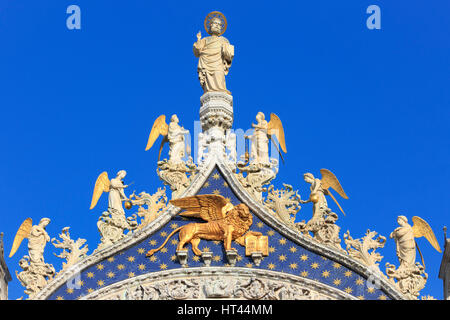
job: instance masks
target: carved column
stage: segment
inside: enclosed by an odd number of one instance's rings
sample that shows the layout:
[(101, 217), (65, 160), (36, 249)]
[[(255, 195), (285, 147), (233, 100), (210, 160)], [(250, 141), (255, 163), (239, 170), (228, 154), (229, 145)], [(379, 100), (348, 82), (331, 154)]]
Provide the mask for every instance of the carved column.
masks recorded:
[(225, 155), (226, 131), (227, 130), (231, 129), (233, 121), (233, 97), (227, 93), (221, 92), (207, 92), (200, 99), (201, 103), (200, 114), (200, 119), (203, 132), (207, 136), (208, 144), (208, 152), (223, 155)]

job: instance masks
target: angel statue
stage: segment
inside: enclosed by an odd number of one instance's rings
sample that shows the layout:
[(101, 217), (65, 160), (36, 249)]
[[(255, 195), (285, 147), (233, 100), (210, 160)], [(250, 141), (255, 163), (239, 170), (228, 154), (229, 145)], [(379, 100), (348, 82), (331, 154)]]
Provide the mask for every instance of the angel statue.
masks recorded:
[[(419, 295), (419, 291), (424, 288), (428, 276), (425, 272), (425, 265), (423, 257), (415, 238), (425, 237), (434, 248), (439, 252), (441, 252), (439, 244), (431, 228), (427, 222), (421, 218), (416, 216), (412, 217), (413, 223), (412, 227), (405, 216), (400, 216), (396, 219), (399, 225), (389, 236), (394, 239), (396, 243), (396, 252), (400, 265), (396, 270), (394, 265), (387, 263), (386, 273), (391, 280), (396, 279), (401, 290), (408, 298), (415, 299)], [(416, 261), (416, 248), (419, 253), (422, 261), (422, 265)]]
[(121, 239), (124, 235), (124, 230), (133, 230), (137, 228), (136, 215), (126, 218), (122, 203), (122, 202), (126, 201), (128, 208), (131, 208), (131, 201), (125, 194), (123, 190), (129, 186), (123, 183), (123, 180), (127, 174), (125, 170), (121, 170), (117, 174), (116, 178), (109, 180), (107, 172), (104, 172), (99, 175), (96, 181), (91, 202), (90, 209), (93, 209), (97, 204), (103, 192), (109, 192), (108, 203), (108, 210), (103, 213), (97, 224), (98, 229), (102, 236), (100, 248), (111, 244)]
[(326, 169), (321, 169), (322, 179), (316, 179), (312, 173), (304, 173), (304, 181), (312, 185), (310, 188), (311, 192), (308, 200), (299, 200), (303, 204), (311, 202), (313, 203), (313, 214), (312, 219), (305, 224), (304, 221), (296, 224), (299, 230), (305, 234), (313, 233), (315, 239), (322, 243), (330, 244), (340, 248), (339, 232), (340, 228), (335, 224), (338, 218), (337, 214), (333, 212), (328, 206), (326, 195), (329, 195), (335, 202), (343, 214), (345, 215), (343, 210), (329, 189), (332, 188), (345, 199), (348, 199), (348, 197), (334, 174), (330, 171)]
[[(275, 135), (283, 152), (287, 153), (284, 130), (281, 121), (277, 115), (273, 113), (271, 115), (270, 122), (266, 122), (264, 113), (258, 112), (256, 119), (257, 123), (251, 125), (254, 129), (253, 135), (244, 137), (247, 139), (252, 139), (250, 157), (252, 159), (251, 164), (266, 166), (270, 166), (269, 151), (269, 140), (273, 141), (271, 136)], [(284, 161), (281, 151), (278, 149), (281, 159)], [(274, 146), (278, 147), (274, 142)]]
[(41, 219), (38, 225), (32, 225), (32, 219), (28, 217), (21, 225), (16, 233), (9, 257), (12, 257), (18, 250), (23, 239), (28, 239), (28, 256), (24, 256), (20, 261), (20, 265), (23, 271), (18, 274), (16, 273), (17, 277), (26, 288), (25, 293), (29, 294), (31, 297), (43, 288), (47, 283), (47, 281), (51, 280), (55, 274), (55, 270), (53, 265), (45, 263), (43, 254), (47, 243), (51, 240), (45, 229), (50, 222), (50, 219), (46, 218)]
[(200, 83), (205, 93), (210, 92), (224, 92), (231, 94), (226, 87), (225, 77), (228, 73), (234, 56), (234, 46), (230, 44), (228, 40), (221, 35), (226, 31), (227, 23), (225, 16), (217, 10), (208, 14), (204, 23), (206, 32), (211, 36), (202, 39), (200, 30), (197, 34), (197, 40), (193, 46), (193, 50), (195, 57), (199, 58), (198, 67), (197, 69)]
[(183, 163), (182, 159), (185, 155), (185, 134), (189, 134), (189, 131), (185, 129), (179, 125), (179, 120), (177, 115), (172, 115), (170, 124), (167, 125), (165, 115), (160, 115), (155, 121), (152, 127), (151, 133), (150, 133), (147, 145), (145, 151), (149, 150), (153, 145), (159, 136), (162, 135), (163, 139), (161, 142), (158, 158), (158, 162), (160, 160), (162, 149), (165, 143), (169, 141), (169, 162), (173, 164), (178, 164)]
[(104, 172), (99, 175), (96, 181), (91, 202), (90, 210), (91, 210), (97, 205), (98, 201), (101, 196), (103, 192), (109, 192), (108, 203), (108, 210), (121, 212), (125, 213), (122, 204), (123, 201), (129, 200), (125, 194), (123, 190), (129, 186), (123, 184), (123, 180), (127, 173), (125, 170), (120, 170), (117, 174), (116, 178), (109, 180), (107, 172)]

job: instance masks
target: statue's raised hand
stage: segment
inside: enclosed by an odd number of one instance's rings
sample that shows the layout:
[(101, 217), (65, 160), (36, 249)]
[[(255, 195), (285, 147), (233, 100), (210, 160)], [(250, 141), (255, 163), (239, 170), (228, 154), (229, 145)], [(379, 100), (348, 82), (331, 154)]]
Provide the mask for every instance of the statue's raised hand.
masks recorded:
[(197, 36), (197, 41), (200, 41), (201, 39), (201, 31), (199, 31), (196, 36)]

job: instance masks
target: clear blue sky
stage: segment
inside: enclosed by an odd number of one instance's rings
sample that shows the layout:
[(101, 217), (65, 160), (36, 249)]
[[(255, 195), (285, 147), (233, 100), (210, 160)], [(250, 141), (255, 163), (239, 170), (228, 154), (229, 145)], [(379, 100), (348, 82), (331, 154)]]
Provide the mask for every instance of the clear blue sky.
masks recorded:
[[(450, 68), (449, 1), (386, 1), (376, 0), (328, 1), (124, 1), (86, 0), (60, 1), (2, 0), (0, 4), (0, 89), (1, 123), (0, 191), (3, 200), (0, 215), (0, 231), (5, 232), (5, 246), (8, 255), (17, 227), (29, 216), (37, 223), (42, 216), (53, 219), (47, 229), (51, 237), (56, 237), (63, 227), (71, 226), (71, 236), (87, 238), (91, 254), (99, 242), (96, 222), (108, 200), (104, 195), (95, 210), (89, 210), (93, 185), (99, 173), (106, 170), (112, 175), (122, 168), (128, 171), (127, 182), (135, 181), (134, 190), (153, 192), (162, 185), (156, 174), (157, 151), (143, 152), (153, 121), (160, 114), (178, 114), (183, 126), (193, 131), (202, 91), (198, 83), (192, 45), (199, 30), (205, 35), (202, 22), (209, 11), (220, 10), (229, 19), (226, 36), (235, 46), (235, 58), (226, 82), (234, 97), (235, 128), (248, 129), (258, 111), (278, 113), (284, 124), (288, 153), (274, 185), (291, 184), (306, 198), (309, 186), (301, 179), (304, 172), (319, 174), (319, 168), (328, 168), (337, 175), (350, 199), (340, 201), (348, 215), (337, 220), (343, 234), (348, 228), (354, 238), (360, 238), (369, 227), (387, 237), (396, 226), (396, 215), (419, 216), (430, 222), (442, 247), (444, 225), (449, 225), (450, 137), (450, 97), (449, 84)], [(417, 240), (425, 258), (429, 281), (422, 293), (442, 298), (442, 281), (437, 278), (441, 257), (424, 238)], [(10, 284), (10, 299), (25, 295), (14, 274), (19, 260), (26, 252), (25, 242), (15, 256), (7, 261), (14, 279)], [(66, 8), (72, 4), (80, 5), (82, 13), (82, 30), (71, 31), (66, 28)], [(381, 30), (368, 30), (366, 9), (371, 3), (381, 6)], [(388, 262), (397, 264), (394, 241), (389, 238), (382, 254), (381, 269)], [(48, 243), (46, 260), (60, 270), (62, 261), (53, 256), (53, 247)], [(305, 205), (297, 216), (302, 220), (311, 218), (311, 206)]]

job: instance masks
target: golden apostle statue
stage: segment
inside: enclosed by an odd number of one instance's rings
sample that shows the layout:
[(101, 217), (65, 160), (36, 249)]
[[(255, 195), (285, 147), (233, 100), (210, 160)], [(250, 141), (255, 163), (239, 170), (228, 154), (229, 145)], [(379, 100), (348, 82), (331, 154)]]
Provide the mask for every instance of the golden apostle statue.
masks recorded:
[(198, 69), (198, 74), (200, 83), (205, 93), (210, 92), (225, 92), (231, 94), (226, 88), (225, 75), (227, 75), (234, 56), (234, 46), (230, 44), (226, 38), (221, 36), (225, 31), (226, 27), (226, 18), (219, 12), (212, 12), (207, 17), (205, 21), (205, 29), (211, 35), (202, 39), (200, 30), (197, 35), (197, 40), (193, 46), (194, 55), (199, 58)]

